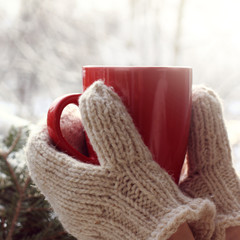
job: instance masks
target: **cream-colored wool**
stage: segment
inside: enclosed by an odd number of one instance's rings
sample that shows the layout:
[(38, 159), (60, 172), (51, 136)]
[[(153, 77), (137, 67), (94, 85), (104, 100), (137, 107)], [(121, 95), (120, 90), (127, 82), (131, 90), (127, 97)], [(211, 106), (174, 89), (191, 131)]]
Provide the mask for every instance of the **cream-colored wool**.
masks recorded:
[(62, 152), (56, 150), (50, 141), (46, 126), (39, 126), (39, 129), (31, 134), (26, 148), (27, 162), (31, 177), (50, 203), (65, 229), (78, 239), (128, 240), (166, 240), (174, 233), (181, 224), (187, 221), (191, 227), (196, 240), (206, 240), (210, 239), (214, 230), (215, 206), (209, 200), (197, 199), (192, 199), (183, 195), (170, 176), (153, 161), (151, 154), (143, 142), (130, 116), (116, 93), (106, 86), (101, 81), (97, 81), (84, 92), (79, 101), (82, 122), (100, 162), (100, 166), (88, 164), (78, 161)]
[(227, 227), (240, 225), (240, 181), (234, 170), (232, 165), (231, 154), (228, 138), (223, 118), (221, 104), (217, 95), (210, 89), (203, 87), (198, 87), (193, 90), (193, 98), (192, 117), (188, 149), (188, 163), (189, 167), (188, 174), (188, 178), (180, 184), (180, 188), (191, 197), (197, 197), (208, 198), (215, 203), (217, 211), (216, 220), (216, 229), (212, 239), (217, 240), (225, 240), (225, 231)]

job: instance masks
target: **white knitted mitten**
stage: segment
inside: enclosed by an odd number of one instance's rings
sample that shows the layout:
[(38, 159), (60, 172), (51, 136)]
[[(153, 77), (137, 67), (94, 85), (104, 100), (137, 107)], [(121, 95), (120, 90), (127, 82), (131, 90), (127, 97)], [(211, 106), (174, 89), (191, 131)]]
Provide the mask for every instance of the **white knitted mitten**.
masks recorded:
[(38, 131), (31, 134), (26, 149), (28, 167), (30, 171), (31, 177), (50, 203), (66, 230), (78, 239), (130, 240), (167, 240), (183, 222), (188, 222), (196, 238), (204, 240), (210, 239), (214, 229), (215, 207), (209, 200), (197, 199), (191, 199), (183, 195), (169, 175), (153, 160), (150, 152), (143, 142), (140, 135), (136, 129), (130, 116), (121, 101), (118, 95), (100, 81), (97, 81), (82, 94), (79, 103), (83, 125), (87, 133), (100, 162), (100, 166), (93, 165), (81, 162), (74, 159), (62, 152), (57, 151), (50, 141), (46, 126), (40, 127)]
[(225, 240), (225, 229), (230, 226), (235, 226), (240, 225), (240, 182), (232, 165), (231, 154), (228, 138), (223, 118), (221, 104), (216, 94), (210, 89), (203, 87), (198, 87), (193, 90), (193, 98), (192, 117), (189, 141), (188, 150), (188, 178), (180, 184), (180, 188), (191, 197), (206, 197), (212, 200), (215, 204), (217, 209), (216, 222), (216, 230), (212, 239), (221, 240)]

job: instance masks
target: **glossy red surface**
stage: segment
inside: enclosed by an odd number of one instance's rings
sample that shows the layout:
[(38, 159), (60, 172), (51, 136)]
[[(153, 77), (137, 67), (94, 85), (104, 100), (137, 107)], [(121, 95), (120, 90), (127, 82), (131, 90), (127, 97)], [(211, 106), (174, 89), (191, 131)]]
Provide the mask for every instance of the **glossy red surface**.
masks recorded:
[[(95, 81), (101, 79), (109, 86), (113, 87), (115, 91), (119, 94), (133, 119), (136, 126), (142, 136), (145, 143), (149, 148), (153, 155), (154, 160), (170, 173), (176, 182), (178, 182), (186, 151), (190, 123), (192, 72), (191, 68), (155, 67), (115, 67), (87, 66), (83, 68), (83, 88), (84, 90)], [(49, 111), (48, 121), (49, 133), (56, 144), (63, 150), (82, 161), (97, 164), (96, 156), (88, 140), (88, 150), (90, 158), (78, 153), (74, 152), (66, 141), (60, 137), (60, 130), (59, 123), (62, 110), (67, 104), (72, 103), (77, 104), (76, 97), (71, 98), (71, 96), (61, 98), (62, 100), (57, 99)]]

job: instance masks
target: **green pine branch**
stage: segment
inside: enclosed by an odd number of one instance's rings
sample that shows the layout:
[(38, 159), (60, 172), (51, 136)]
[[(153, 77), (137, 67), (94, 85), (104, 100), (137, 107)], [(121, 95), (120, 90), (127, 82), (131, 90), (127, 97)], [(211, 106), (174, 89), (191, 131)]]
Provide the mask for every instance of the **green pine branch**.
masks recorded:
[(51, 207), (36, 187), (29, 176), (25, 161), (24, 147), (28, 136), (28, 128), (19, 128), (19, 129), (12, 127), (10, 130), (8, 135), (4, 138), (0, 144), (0, 240), (74, 240), (75, 238), (71, 236), (65, 231), (53, 212)]

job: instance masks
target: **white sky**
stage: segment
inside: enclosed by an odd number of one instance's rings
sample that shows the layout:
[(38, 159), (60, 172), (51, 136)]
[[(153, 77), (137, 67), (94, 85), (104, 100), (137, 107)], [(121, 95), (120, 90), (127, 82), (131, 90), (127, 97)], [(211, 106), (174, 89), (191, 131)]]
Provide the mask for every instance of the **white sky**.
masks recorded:
[[(194, 35), (199, 35), (208, 33), (213, 35), (216, 34), (222, 34), (224, 35), (229, 34), (237, 37), (236, 42), (240, 37), (240, 32), (239, 28), (240, 20), (240, 0), (193, 0), (195, 1), (185, 0), (185, 15), (184, 24), (187, 31)], [(130, 0), (83, 0), (77, 0), (75, 8), (76, 12), (97, 10), (100, 11), (106, 11), (117, 10), (123, 12), (127, 10)], [(17, 15), (21, 0), (0, 0), (0, 13), (4, 10), (8, 16), (9, 20)], [(162, 1), (162, 5), (166, 11), (162, 12), (160, 18), (164, 17), (166, 21), (166, 25), (171, 24), (171, 19), (175, 21), (173, 14), (175, 14), (174, 8), (178, 7), (180, 0), (169, 0), (167, 1)], [(59, 1), (58, 8), (64, 8), (68, 1)], [(138, 0), (138, 3), (146, 4), (149, 0)], [(70, 5), (71, 0), (69, 0)], [(153, 8), (154, 4), (152, 4)]]

